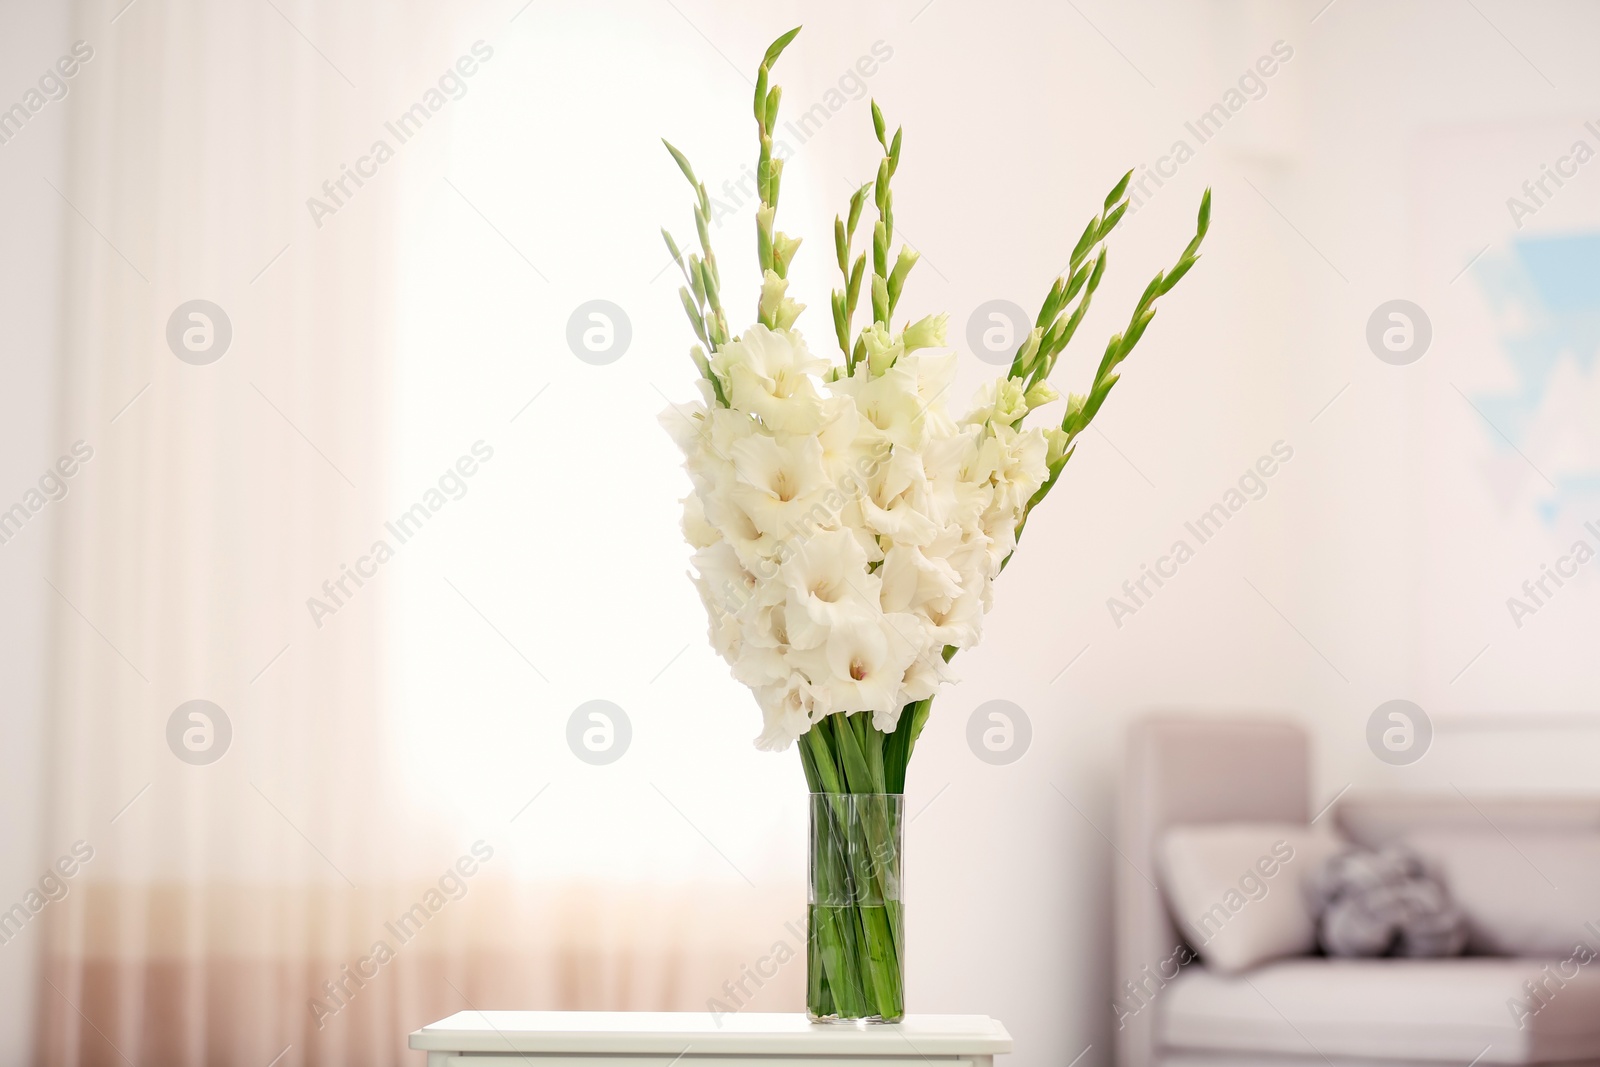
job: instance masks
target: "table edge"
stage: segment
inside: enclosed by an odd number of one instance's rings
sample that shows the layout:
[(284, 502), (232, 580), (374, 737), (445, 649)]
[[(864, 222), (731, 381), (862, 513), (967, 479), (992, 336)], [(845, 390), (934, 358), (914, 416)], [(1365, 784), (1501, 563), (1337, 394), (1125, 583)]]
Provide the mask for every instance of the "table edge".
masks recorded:
[[(926, 1035), (908, 1049), (887, 1044), (881, 1035), (892, 1033), (894, 1024), (877, 1024), (863, 1029), (822, 1024), (809, 1031), (771, 1034), (745, 1033), (708, 1034), (703, 1055), (842, 1056), (875, 1057), (991, 1055), (1011, 1053), (1014, 1041), (1002, 1022), (988, 1016), (973, 1016), (988, 1021), (988, 1034)], [(512, 1034), (436, 1029), (426, 1026), (408, 1034), (409, 1049), (438, 1052), (574, 1055), (683, 1055), (684, 1033), (662, 1030), (619, 1033), (603, 1037), (598, 1031), (519, 1032)], [(798, 1047), (800, 1038), (810, 1047)]]

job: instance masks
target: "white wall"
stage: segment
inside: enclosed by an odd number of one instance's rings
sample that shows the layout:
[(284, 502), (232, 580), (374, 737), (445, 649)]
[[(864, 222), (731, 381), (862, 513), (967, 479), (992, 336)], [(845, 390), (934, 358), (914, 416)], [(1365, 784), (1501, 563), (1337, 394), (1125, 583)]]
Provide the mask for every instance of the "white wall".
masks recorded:
[[(0, 231), (6, 235), (0, 265), (0, 501), (9, 509), (72, 442), (72, 430), (58, 426), (56, 400), (59, 276), (62, 204), (45, 180), (60, 184), (69, 97), (45, 106), (14, 138), (0, 146)], [(53, 854), (39, 836), (40, 766), (47, 658), (47, 619), (60, 608), (45, 580), (51, 553), (55, 516), (48, 507), (0, 548), (0, 666), (0, 812), (0, 898), (8, 906), (36, 883)], [(6, 108), (18, 100), (72, 43), (67, 6), (8, 1), (0, 4), (0, 95)], [(0, 1063), (23, 1063), (30, 1057), (39, 931), (29, 928), (0, 948)]]

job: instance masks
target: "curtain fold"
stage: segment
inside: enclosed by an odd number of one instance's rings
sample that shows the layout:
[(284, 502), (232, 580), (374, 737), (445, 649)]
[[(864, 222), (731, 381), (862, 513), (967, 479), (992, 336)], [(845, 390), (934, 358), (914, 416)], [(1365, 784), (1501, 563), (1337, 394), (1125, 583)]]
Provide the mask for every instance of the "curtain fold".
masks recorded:
[[(504, 826), (484, 830), (485, 861), (445, 815), (419, 806), (400, 778), (395, 724), (384, 703), (386, 589), (352, 584), (348, 569), (388, 515), (397, 235), (402, 173), (381, 168), (360, 183), (349, 176), (387, 127), (472, 46), (486, 4), (448, 10), (364, 0), (228, 4), (175, 0), (77, 9), (77, 33), (95, 52), (75, 84), (67, 170), (49, 178), (66, 202), (62, 426), (92, 451), (63, 510), (50, 581), (56, 592), (45, 846), (63, 871), (16, 922), (39, 925), (44, 940), (36, 1062), (51, 1064), (384, 1064), (402, 1061), (407, 1031), (460, 1009), (521, 1007), (703, 1010), (727, 983), (744, 983), (727, 1007), (799, 1002), (804, 963), (744, 977), (781, 940), (794, 952), (802, 902), (699, 886), (533, 879), (513, 872)], [(334, 619), (307, 613), (329, 586), (345, 591)], [(447, 137), (449, 116), (428, 119), (427, 138)]]
[[(290, 1042), (305, 1051), (283, 1062), (315, 1062), (318, 1054), (304, 1036), (307, 993), (344, 930), (358, 924), (369, 905), (333, 887), (385, 885), (392, 834), (377, 812), (389, 787), (380, 764), (364, 758), (384, 737), (376, 696), (377, 630), (369, 617), (311, 642), (295, 624), (296, 597), (380, 504), (391, 299), (391, 194), (374, 187), (332, 234), (308, 227), (302, 202), (365, 132), (352, 102), (384, 97), (407, 73), (396, 61), (397, 11), (362, 0), (333, 7), (171, 3), (77, 10), (77, 34), (95, 51), (76, 87), (66, 171), (56, 184), (67, 202), (63, 423), (92, 449), (88, 485), (65, 514), (52, 580), (59, 597), (47, 847), (93, 851), (47, 910), (38, 1060), (51, 1063), (264, 1063)], [(330, 1058), (375, 1063), (389, 1055), (394, 1035), (351, 1032), (325, 1049)], [(204, 700), (204, 723), (178, 710)]]

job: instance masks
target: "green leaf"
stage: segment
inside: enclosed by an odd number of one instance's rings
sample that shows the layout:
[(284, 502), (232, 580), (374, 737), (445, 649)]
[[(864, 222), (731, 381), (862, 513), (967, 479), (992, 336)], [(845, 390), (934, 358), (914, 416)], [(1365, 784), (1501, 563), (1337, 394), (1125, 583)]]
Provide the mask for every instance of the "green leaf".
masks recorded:
[(1095, 388), (1097, 388), (1111, 368), (1115, 366), (1122, 339), (1122, 333), (1116, 333), (1111, 336), (1096, 372), (1095, 381)]
[(773, 66), (788, 44), (792, 42), (801, 30), (803, 26), (797, 26), (783, 34), (769, 45), (763, 60), (763, 66), (769, 68)]
[(803, 741), (796, 746), (801, 761), (803, 773), (810, 793), (820, 792), (820, 782), (813, 757), (808, 746)]
[(1043, 366), (1044, 362), (1053, 351), (1058, 351), (1060, 347), (1064, 345), (1064, 336), (1070, 321), (1058, 318), (1043, 335), (1038, 350), (1041, 358), (1039, 365)]
[(784, 166), (784, 159), (771, 159), (769, 166), (769, 172), (768, 191), (771, 199), (767, 202), (775, 205), (778, 201), (782, 173)]
[(811, 727), (801, 738), (801, 743), (807, 745), (811, 754), (815, 770), (823, 792), (841, 793), (846, 791), (834, 749), (830, 741), (831, 730), (827, 729), (827, 720), (823, 719)]
[(1090, 271), (1078, 271), (1073, 274), (1068, 288), (1064, 294), (1063, 303), (1069, 301), (1078, 294), (1090, 276)]
[(883, 757), (883, 746), (887, 736), (873, 725), (871, 713), (861, 713), (855, 716), (857, 727), (858, 739), (865, 756), (874, 793), (886, 793)]
[(787, 277), (789, 267), (797, 250), (803, 242), (803, 238), (795, 238), (780, 232), (774, 236), (773, 248), (774, 268), (780, 277)]
[(834, 713), (825, 720), (831, 724), (830, 732), (839, 756), (839, 762), (844, 771), (844, 780), (850, 793), (868, 793), (876, 791), (865, 755), (858, 736), (844, 713)]
[(769, 70), (767, 64), (763, 63), (759, 69), (754, 95), (754, 102), (753, 107), (755, 120), (765, 129), (765, 106), (767, 91)]
[(1036, 327), (1043, 327), (1054, 320), (1060, 308), (1064, 295), (1064, 279), (1058, 276), (1051, 288), (1040, 310), (1035, 323)]
[(764, 128), (769, 132), (775, 127), (782, 94), (782, 86), (774, 86), (767, 95)]
[(1159, 291), (1164, 277), (1164, 272), (1158, 271), (1141, 296), (1136, 307), (1141, 310), (1148, 306)]
[(1085, 425), (1092, 421), (1112, 389), (1120, 379), (1120, 375), (1112, 374), (1104, 378), (1100, 384), (1092, 394), (1085, 412), (1084, 421)]
[(706, 298), (705, 280), (700, 267), (700, 259), (691, 253), (690, 260), (689, 279), (697, 304), (705, 302)]
[(1208, 232), (1211, 210), (1212, 191), (1209, 187), (1204, 191), (1198, 215), (1197, 236), (1202, 237)]
[(869, 181), (860, 186), (851, 196), (847, 228), (847, 235), (852, 237), (859, 220), (866, 196), (873, 187), (874, 183)]
[(1184, 275), (1190, 270), (1200, 257), (1195, 256), (1182, 259), (1166, 277), (1161, 290), (1162, 295), (1169, 292)]
[(1122, 198), (1129, 184), (1134, 171), (1130, 169), (1120, 180), (1104, 200), (1103, 207), (1109, 209)]
[(1115, 227), (1125, 214), (1129, 205), (1125, 202), (1120, 204), (1107, 215), (1100, 228), (1099, 237), (1103, 240)]
[(888, 308), (891, 315), (897, 303), (907, 275), (920, 257), (915, 251), (902, 247), (895, 265), (889, 276), (887, 283)]
[(881, 111), (874, 98), (871, 102), (871, 112), (873, 125), (876, 137), (887, 152), (889, 145), (885, 133), (885, 121)]
[(702, 281), (702, 287), (705, 291), (707, 300), (713, 311), (720, 314), (721, 308), (717, 284), (714, 271), (703, 259), (698, 265), (698, 273)]
[(1152, 306), (1134, 320), (1124, 338), (1121, 347), (1122, 359), (1131, 352), (1141, 338), (1149, 323), (1156, 313), (1157, 308)]
[(1074, 268), (1079, 264), (1097, 238), (1102, 219), (1098, 216), (1091, 219), (1073, 249), (1070, 259), (1070, 266)]
[(679, 292), (682, 303), (695, 329), (697, 334), (704, 335), (704, 322), (687, 287), (680, 286)]
[(690, 164), (684, 155), (674, 146), (663, 138), (662, 141), (691, 185), (698, 188), (699, 184)]

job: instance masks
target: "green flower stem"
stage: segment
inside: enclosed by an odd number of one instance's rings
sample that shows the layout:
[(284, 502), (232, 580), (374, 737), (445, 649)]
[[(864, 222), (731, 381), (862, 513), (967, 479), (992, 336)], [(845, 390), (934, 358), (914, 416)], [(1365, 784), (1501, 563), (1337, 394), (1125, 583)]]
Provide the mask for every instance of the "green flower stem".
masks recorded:
[[(720, 275), (709, 241), (710, 201), (703, 183), (698, 180), (687, 158), (671, 144), (663, 139), (663, 143), (696, 193), (695, 220), (702, 253), (684, 256), (676, 242), (665, 228), (660, 231), (673, 259), (679, 267), (687, 284), (679, 289), (680, 298), (696, 335), (709, 353), (714, 354), (729, 338), (726, 317), (720, 301)], [(729, 406), (721, 383), (712, 371), (704, 355), (695, 350), (692, 354), (698, 370), (711, 382), (716, 400), (721, 407)]]
[(866, 1001), (862, 978), (861, 936), (853, 905), (837, 903), (852, 899), (852, 884), (846, 858), (847, 848), (846, 828), (835, 805), (827, 803), (821, 824), (815, 832), (819, 838), (812, 859), (815, 868), (812, 874), (821, 901), (808, 906), (810, 920), (808, 954), (822, 965), (811, 969), (821, 972), (835, 1011), (848, 1017), (863, 1017), (872, 1013)]
[[(1070, 396), (1061, 428), (1065, 436), (1061, 456), (1050, 465), (1047, 479), (1026, 504), (1016, 530), (1016, 536), (1020, 539), (1032, 510), (1048, 495), (1074, 452), (1076, 439), (1090, 424), (1120, 377), (1116, 369), (1133, 350), (1156, 313), (1156, 299), (1170, 291), (1188, 272), (1198, 260), (1200, 246), (1209, 228), (1212, 195), (1209, 187), (1203, 194), (1197, 216), (1196, 233), (1171, 269), (1157, 274), (1147, 286), (1135, 308), (1127, 328), (1109, 339), (1088, 396)], [(1009, 554), (1001, 568), (1009, 563)]]
[[(823, 903), (808, 906), (808, 984), (818, 995), (807, 1003), (818, 1016), (837, 1014), (847, 1017), (862, 1017), (869, 1014), (863, 1000), (854, 918), (840, 913), (850, 910)], [(810, 861), (815, 865), (811, 876), (823, 901), (850, 900), (851, 894), (845, 864), (843, 827), (836, 822), (834, 806), (827, 805), (823, 827), (813, 832), (821, 836)], [(802, 760), (810, 766), (824, 794), (845, 793), (838, 762), (821, 723), (801, 737)]]
[(858, 302), (866, 259), (864, 251), (857, 257), (852, 268), (850, 261), (854, 234), (858, 224), (867, 193), (874, 187), (870, 181), (857, 188), (849, 201), (848, 222), (836, 216), (835, 224), (836, 254), (844, 285), (844, 289), (831, 292), (836, 335), (845, 358), (846, 376), (854, 373), (855, 359), (849, 341), (854, 315)]
[(888, 771), (884, 760), (888, 737), (872, 726), (869, 714), (834, 714), (817, 723), (800, 740), (801, 761), (809, 783), (818, 787), (819, 796), (813, 800), (812, 900), (808, 944), (808, 1007), (819, 1016), (900, 1018), (903, 1014), (902, 947), (903, 913), (899, 896), (900, 859), (895, 804), (884, 795)]
[[(1070, 341), (1087, 308), (1105, 270), (1105, 242), (1126, 213), (1128, 204), (1124, 199), (1132, 174), (1131, 169), (1116, 184), (1104, 200), (1102, 211), (1089, 221), (1071, 253), (1067, 275), (1056, 280), (1042, 306), (1035, 325), (1042, 331), (1042, 340), (1037, 350), (1026, 359), (1021, 345), (1007, 375), (1013, 378), (1026, 377), (1028, 386), (1047, 377), (1054, 367), (1056, 358)], [(1081, 293), (1082, 297), (1075, 309), (1064, 318), (1068, 305)], [(1088, 258), (1091, 251), (1098, 251), (1093, 259)]]
[[(758, 127), (759, 150), (756, 171), (756, 185), (762, 209), (756, 213), (758, 262), (762, 272), (772, 271), (780, 278), (786, 278), (790, 260), (799, 242), (773, 229), (781, 185), (783, 159), (773, 157), (773, 135), (776, 125), (782, 93), (781, 87), (768, 87), (770, 71), (784, 50), (800, 31), (798, 26), (778, 37), (768, 48), (759, 67), (753, 102), (753, 111)], [(757, 316), (761, 324), (775, 329), (779, 324), (775, 309), (766, 309), (758, 299)]]

